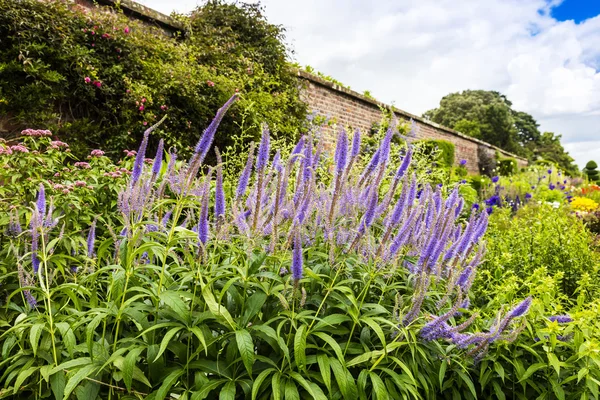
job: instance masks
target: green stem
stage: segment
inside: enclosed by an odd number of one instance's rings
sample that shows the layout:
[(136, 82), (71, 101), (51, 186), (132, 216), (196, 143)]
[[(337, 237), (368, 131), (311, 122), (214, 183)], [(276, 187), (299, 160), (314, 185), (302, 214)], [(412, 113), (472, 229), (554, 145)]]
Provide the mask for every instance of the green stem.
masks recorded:
[(54, 324), (53, 319), (51, 305), (51, 294), (49, 288), (49, 283), (48, 268), (45, 239), (42, 231), (40, 235), (41, 239), (43, 259), (44, 272), (45, 284), (43, 280), (42, 281), (41, 269), (38, 269), (39, 280), (43, 287), (44, 292), (46, 296), (45, 300), (47, 303), (47, 307), (48, 315), (50, 326), (50, 332), (52, 345), (54, 365), (58, 365), (55, 338)]

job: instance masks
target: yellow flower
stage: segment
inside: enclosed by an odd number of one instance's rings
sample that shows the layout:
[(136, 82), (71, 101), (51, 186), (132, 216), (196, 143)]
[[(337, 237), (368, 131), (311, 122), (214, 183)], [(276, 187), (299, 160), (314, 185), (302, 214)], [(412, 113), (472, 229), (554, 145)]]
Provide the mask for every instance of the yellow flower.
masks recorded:
[(597, 204), (594, 200), (584, 197), (575, 197), (571, 202), (571, 206), (576, 210), (588, 212), (592, 212), (598, 208), (598, 202)]

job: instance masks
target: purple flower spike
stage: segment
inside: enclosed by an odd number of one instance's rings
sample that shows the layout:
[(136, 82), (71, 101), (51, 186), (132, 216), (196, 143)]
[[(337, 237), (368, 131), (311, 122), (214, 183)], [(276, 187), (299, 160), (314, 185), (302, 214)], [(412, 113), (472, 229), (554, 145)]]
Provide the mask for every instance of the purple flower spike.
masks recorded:
[(165, 115), (159, 122), (147, 129), (144, 133), (143, 139), (141, 143), (135, 158), (134, 165), (132, 169), (131, 180), (131, 186), (133, 187), (140, 177), (143, 169), (144, 162), (148, 141), (149, 136), (151, 132), (161, 125), (167, 116)]
[(410, 165), (410, 164), (412, 160), (412, 149), (409, 148), (409, 149), (403, 160), (403, 161), (396, 173), (395, 178), (397, 180), (401, 179)]
[(210, 124), (204, 131), (202, 136), (197, 144), (195, 148), (195, 154), (200, 158), (200, 162), (203, 161), (210, 148), (214, 139), (214, 136), (217, 129), (224, 116), (227, 111), (237, 98), (237, 94), (234, 94), (217, 112), (214, 119)]
[(338, 176), (342, 174), (347, 164), (348, 142), (346, 131), (342, 127), (338, 135), (337, 141), (334, 158), (336, 167), (335, 171)]
[(548, 317), (549, 320), (553, 322), (555, 321), (561, 324), (565, 323), (569, 323), (573, 321), (573, 319), (568, 315), (554, 315), (556, 316), (552, 316)]
[(37, 199), (36, 204), (39, 214), (41, 220), (43, 220), (45, 216), (46, 212), (46, 205), (45, 190), (44, 186), (41, 182), (40, 184)]
[(203, 245), (207, 244), (209, 227), (208, 224), (208, 203), (209, 194), (208, 190), (206, 190), (203, 197), (202, 201), (200, 217), (198, 223), (197, 230), (199, 242)]
[(270, 134), (268, 129), (266, 125), (262, 127), (263, 129), (261, 140), (258, 151), (256, 162), (256, 170), (258, 174), (263, 170), (269, 158)]
[(250, 177), (252, 170), (254, 158), (254, 145), (252, 145), (248, 153), (248, 158), (245, 166), (239, 179), (238, 184), (236, 191), (236, 200), (239, 200), (245, 193), (248, 186)]
[(362, 219), (358, 230), (360, 235), (364, 234), (367, 228), (370, 227), (373, 221), (378, 202), (378, 192), (376, 186), (371, 189), (371, 194), (367, 205), (367, 209), (364, 214)]
[(96, 220), (94, 220), (90, 228), (87, 239), (87, 257), (92, 258), (94, 254), (94, 247), (96, 235)]
[(217, 148), (216, 150), (217, 158), (217, 171), (216, 182), (215, 205), (215, 215), (217, 219), (225, 215), (225, 195), (223, 185), (223, 178), (222, 161), (221, 156)]
[(512, 310), (510, 312), (508, 315), (509, 318), (516, 318), (525, 315), (528, 311), (531, 305), (532, 301), (532, 297), (528, 297), (520, 303)]
[(354, 133), (353, 139), (352, 141), (351, 158), (353, 158), (357, 157), (360, 152), (361, 140), (361, 134), (360, 129), (357, 128)]
[(303, 275), (303, 262), (301, 242), (300, 233), (296, 231), (294, 239), (293, 252), (291, 269), (292, 271), (292, 278), (296, 284), (302, 277)]
[(160, 171), (162, 163), (163, 154), (164, 148), (164, 141), (165, 140), (161, 139), (158, 145), (156, 154), (152, 169), (152, 175), (157, 176)]

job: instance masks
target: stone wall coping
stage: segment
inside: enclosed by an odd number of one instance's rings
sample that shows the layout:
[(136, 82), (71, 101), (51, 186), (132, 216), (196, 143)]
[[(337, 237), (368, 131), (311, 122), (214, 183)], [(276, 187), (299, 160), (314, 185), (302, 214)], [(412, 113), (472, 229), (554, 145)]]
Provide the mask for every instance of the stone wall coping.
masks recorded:
[(382, 107), (393, 110), (394, 113), (404, 117), (412, 119), (424, 125), (428, 125), (436, 129), (465, 140), (473, 142), (487, 147), (491, 149), (496, 150), (506, 156), (521, 160), (521, 161), (528, 162), (525, 158), (515, 155), (500, 148), (478, 139), (471, 137), (467, 135), (405, 111), (386, 104), (347, 88), (321, 78), (305, 71), (297, 69), (297, 76), (319, 85), (326, 87), (331, 90), (340, 92), (355, 99), (378, 107)]
[(132, 0), (98, 0), (98, 3), (111, 6), (118, 7), (124, 10), (125, 13), (130, 13), (139, 19), (155, 22), (168, 29), (184, 33), (185, 29), (184, 25), (170, 16), (161, 13), (155, 10), (145, 6)]

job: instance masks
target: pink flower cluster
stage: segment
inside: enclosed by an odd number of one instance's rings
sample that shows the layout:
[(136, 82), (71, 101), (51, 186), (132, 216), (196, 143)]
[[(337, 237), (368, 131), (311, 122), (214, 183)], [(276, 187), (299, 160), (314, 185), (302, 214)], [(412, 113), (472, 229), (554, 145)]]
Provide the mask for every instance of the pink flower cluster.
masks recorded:
[(95, 149), (91, 151), (90, 156), (93, 157), (100, 157), (104, 156), (105, 152), (101, 150), (97, 149)]
[(92, 81), (90, 77), (86, 76), (84, 79), (84, 82), (87, 84), (91, 83), (98, 88), (101, 88), (102, 84), (102, 82), (97, 80)]
[(125, 157), (133, 157), (137, 155), (137, 151), (133, 150), (124, 150), (123, 152), (125, 153)]
[(52, 132), (48, 130), (25, 129), (20, 133), (24, 136), (39, 137), (43, 137), (52, 136)]
[(29, 153), (29, 151), (24, 145), (20, 144), (16, 145), (14, 145), (9, 148), (12, 150), (12, 152)]
[(68, 148), (69, 146), (68, 144), (61, 141), (51, 141), (50, 143), (50, 147), (54, 149), (64, 148)]
[(76, 167), (84, 169), (90, 169), (91, 167), (89, 163), (85, 162), (77, 162), (73, 165)]
[(66, 184), (54, 183), (50, 180), (49, 182), (54, 190), (60, 191), (65, 194), (67, 194), (74, 190), (76, 187), (79, 188), (85, 188), (93, 190), (93, 186), (88, 186), (86, 182), (84, 181), (78, 180), (74, 182), (76, 183), (70, 184)]
[(153, 164), (154, 160), (155, 159), (149, 158), (145, 158), (144, 161), (147, 164), (151, 164), (149, 165)]
[(115, 171), (109, 172), (104, 173), (103, 175), (109, 177), (115, 178), (119, 178), (125, 175), (131, 175), (131, 171), (125, 168), (117, 168)]
[(13, 153), (13, 152), (10, 147), (8, 147), (0, 146), (0, 155), (5, 155), (3, 154), (10, 155)]
[(206, 84), (208, 85), (206, 86), (213, 87), (215, 86), (215, 83), (213, 81), (207, 80)]

